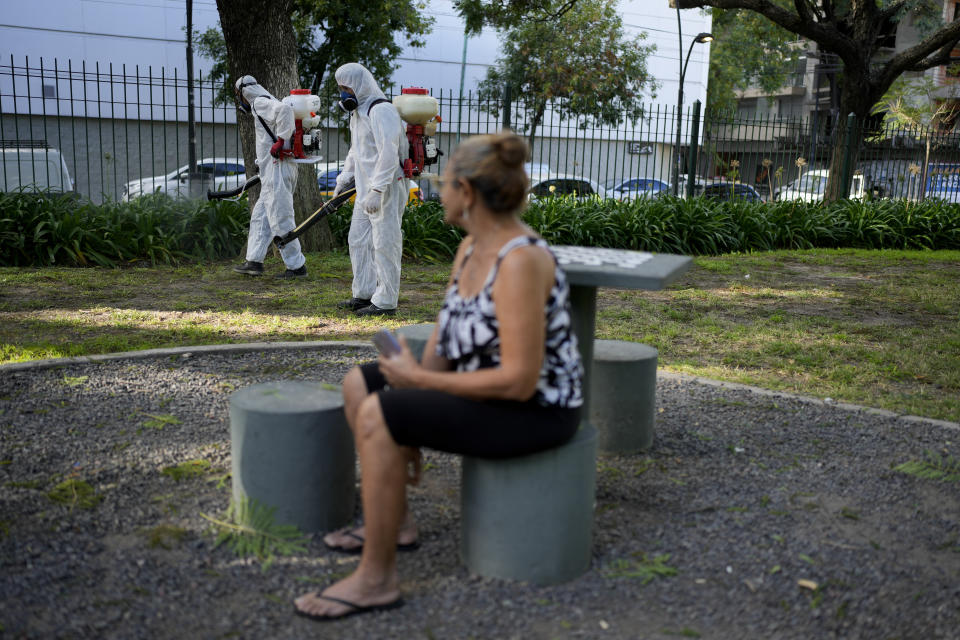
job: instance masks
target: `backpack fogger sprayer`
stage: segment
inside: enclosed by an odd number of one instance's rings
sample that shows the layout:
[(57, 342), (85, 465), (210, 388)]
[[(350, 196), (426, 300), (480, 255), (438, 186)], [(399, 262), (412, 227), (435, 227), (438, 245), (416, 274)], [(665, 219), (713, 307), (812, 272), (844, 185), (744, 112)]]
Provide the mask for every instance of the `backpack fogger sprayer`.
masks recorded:
[(426, 89), (418, 87), (409, 87), (401, 90), (401, 94), (393, 98), (393, 103), (403, 120), (407, 123), (406, 132), (409, 148), (409, 157), (401, 160), (401, 165), (407, 179), (422, 175), (425, 166), (436, 164), (442, 152), (437, 148), (434, 136), (441, 121), (437, 99), (429, 95)]

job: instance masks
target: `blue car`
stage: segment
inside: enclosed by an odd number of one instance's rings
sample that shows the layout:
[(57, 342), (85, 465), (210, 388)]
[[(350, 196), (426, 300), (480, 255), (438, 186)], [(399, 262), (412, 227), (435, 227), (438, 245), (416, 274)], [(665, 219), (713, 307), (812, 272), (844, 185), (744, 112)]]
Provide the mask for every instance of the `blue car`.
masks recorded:
[(651, 178), (633, 178), (631, 179), (616, 179), (609, 181), (606, 185), (608, 196), (622, 201), (626, 201), (638, 198), (653, 198), (670, 192), (670, 185), (662, 180)]

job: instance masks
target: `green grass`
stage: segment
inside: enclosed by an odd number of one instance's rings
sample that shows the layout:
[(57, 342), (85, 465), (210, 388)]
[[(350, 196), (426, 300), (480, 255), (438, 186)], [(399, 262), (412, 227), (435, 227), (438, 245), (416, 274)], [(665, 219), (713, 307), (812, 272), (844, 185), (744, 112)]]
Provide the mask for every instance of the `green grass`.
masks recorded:
[[(798, 251), (775, 251), (696, 258), (694, 268), (665, 291), (599, 290), (596, 334), (601, 338), (637, 340), (658, 348), (660, 367), (674, 371), (948, 420), (960, 421), (960, 307), (956, 283), (960, 281), (960, 251), (846, 250), (817, 249)], [(251, 278), (233, 274), (229, 267), (238, 260), (132, 268), (0, 268), (0, 363), (164, 347), (261, 341), (366, 340), (379, 328), (435, 321), (449, 271), (449, 262), (404, 261), (398, 316), (365, 321), (335, 308), (335, 303), (350, 296), (351, 269), (346, 251), (307, 254), (308, 278), (279, 283), (268, 276), (283, 269), (277, 258), (267, 258), (267, 277)], [(83, 384), (78, 380), (64, 380), (64, 384)]]
[(210, 465), (209, 461), (201, 459), (186, 461), (173, 466), (165, 467), (160, 473), (171, 478), (177, 482), (187, 479), (207, 475), (210, 471)]

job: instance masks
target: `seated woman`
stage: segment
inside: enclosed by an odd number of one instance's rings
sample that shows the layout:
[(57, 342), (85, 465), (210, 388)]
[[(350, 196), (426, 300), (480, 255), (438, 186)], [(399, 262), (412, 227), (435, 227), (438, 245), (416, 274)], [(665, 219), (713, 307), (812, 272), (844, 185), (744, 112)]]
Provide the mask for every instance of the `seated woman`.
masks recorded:
[(457, 148), (447, 165), (440, 190), (446, 221), (467, 231), (455, 258), (445, 298), (432, 335), (418, 364), (401, 336), (402, 353), (351, 370), (343, 381), (344, 409), (355, 440), (362, 472), (361, 489), (365, 527), (331, 533), (324, 539), (329, 548), (363, 552), (356, 572), (321, 592), (307, 593), (295, 600), (296, 613), (322, 621), (401, 605), (395, 552), (417, 545), (417, 531), (407, 507), (406, 484), (416, 482), (419, 472), (419, 447), (488, 458), (520, 456), (559, 446), (574, 436), (580, 420), (582, 367), (569, 311), (567, 280), (545, 242), (519, 220), (529, 184), (523, 166), (528, 151), (524, 140), (507, 132), (471, 138)]

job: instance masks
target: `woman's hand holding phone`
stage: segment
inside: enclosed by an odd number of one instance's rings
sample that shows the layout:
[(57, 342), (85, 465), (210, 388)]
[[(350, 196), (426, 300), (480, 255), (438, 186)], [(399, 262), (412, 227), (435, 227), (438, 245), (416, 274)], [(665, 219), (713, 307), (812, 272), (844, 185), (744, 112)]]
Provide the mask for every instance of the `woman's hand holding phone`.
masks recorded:
[(374, 335), (373, 341), (381, 355), (379, 362), (380, 371), (392, 388), (415, 388), (419, 386), (417, 380), (418, 373), (422, 370), (419, 363), (410, 351), (402, 335), (398, 337), (385, 330), (381, 330)]
[(372, 341), (378, 350), (380, 354), (386, 357), (390, 357), (399, 353), (402, 351), (401, 345), (393, 334), (389, 330), (381, 329), (373, 336)]

